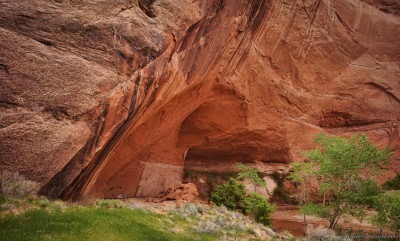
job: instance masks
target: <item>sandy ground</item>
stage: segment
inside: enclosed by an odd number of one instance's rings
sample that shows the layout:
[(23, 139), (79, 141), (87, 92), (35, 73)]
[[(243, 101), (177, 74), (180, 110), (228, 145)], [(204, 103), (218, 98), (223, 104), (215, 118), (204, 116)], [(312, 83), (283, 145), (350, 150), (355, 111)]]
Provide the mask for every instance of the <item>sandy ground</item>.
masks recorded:
[[(304, 227), (303, 216), (299, 212), (297, 206), (289, 205), (283, 205), (277, 205), (277, 211), (275, 211), (271, 217), (274, 228), (277, 231), (282, 231), (286, 230), (296, 236), (304, 236)], [(371, 233), (376, 234), (381, 232), (381, 229), (373, 226), (367, 221), (361, 222), (352, 217), (348, 216), (345, 216), (339, 221), (338, 226), (341, 227), (344, 232), (350, 230), (361, 230), (366, 233)], [(321, 225), (328, 227), (329, 222), (323, 219), (311, 216), (307, 216), (306, 220), (309, 227), (317, 227)], [(384, 228), (383, 233), (389, 235), (394, 234), (390, 231), (385, 229)]]

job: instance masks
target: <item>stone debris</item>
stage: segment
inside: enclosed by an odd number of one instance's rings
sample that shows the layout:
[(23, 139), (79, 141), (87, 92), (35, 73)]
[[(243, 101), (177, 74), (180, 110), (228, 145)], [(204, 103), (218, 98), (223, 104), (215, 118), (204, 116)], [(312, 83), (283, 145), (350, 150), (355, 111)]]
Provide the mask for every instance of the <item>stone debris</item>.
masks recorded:
[(157, 203), (165, 201), (169, 201), (173, 200), (180, 201), (185, 201), (192, 202), (196, 200), (199, 195), (198, 191), (196, 187), (193, 183), (189, 183), (185, 184), (181, 184), (178, 186), (174, 188), (170, 188), (167, 190), (162, 192), (156, 196), (152, 198), (151, 199), (152, 202), (156, 202)]

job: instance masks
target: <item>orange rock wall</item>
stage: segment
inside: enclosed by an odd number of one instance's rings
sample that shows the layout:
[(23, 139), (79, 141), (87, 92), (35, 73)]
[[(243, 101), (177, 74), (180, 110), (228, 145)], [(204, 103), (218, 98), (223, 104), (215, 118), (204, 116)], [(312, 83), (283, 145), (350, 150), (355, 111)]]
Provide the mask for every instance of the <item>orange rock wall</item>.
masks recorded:
[(98, 0), (96, 5), (87, 0), (77, 3), (19, 1), (15, 3), (0, 3), (0, 45), (2, 50), (0, 61), (0, 106), (1, 169), (15, 169), (43, 184), (42, 192), (52, 197), (75, 198), (85, 195), (100, 197), (115, 197), (122, 193), (128, 196), (152, 196), (181, 182), (184, 170), (215, 171), (232, 170), (237, 161), (252, 163), (265, 170), (303, 160), (301, 150), (313, 147), (312, 138), (320, 131), (346, 136), (359, 131), (364, 132), (381, 147), (389, 146), (396, 152), (386, 174), (386, 179), (399, 172), (400, 62), (400, 25), (399, 4), (394, 1), (368, 1), (338, 0), (334, 2), (318, 0), (188, 1), (115, 1), (112, 6), (105, 1)]

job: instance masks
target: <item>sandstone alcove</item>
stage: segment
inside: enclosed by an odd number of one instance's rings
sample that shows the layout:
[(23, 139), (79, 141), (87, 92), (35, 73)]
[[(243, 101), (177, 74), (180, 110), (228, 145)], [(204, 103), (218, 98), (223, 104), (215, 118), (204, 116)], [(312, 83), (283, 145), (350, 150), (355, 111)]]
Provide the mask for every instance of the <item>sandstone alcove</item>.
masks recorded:
[(189, 0), (175, 1), (116, 1), (111, 5), (106, 1), (74, 1), (39, 1), (34, 7), (29, 0), (0, 2), (0, 82), (0, 169), (17, 171), (42, 185), (42, 194), (55, 198), (75, 199), (87, 195), (98, 197), (115, 197), (122, 193), (129, 197), (152, 195), (181, 181), (184, 170), (221, 169), (236, 161), (253, 161), (276, 165), (302, 160), (301, 150), (312, 148), (315, 134), (322, 131), (346, 137), (355, 132), (364, 132), (381, 147), (390, 146), (395, 152), (385, 178), (390, 178), (400, 171), (399, 137), (400, 95), (399, 47), (400, 25), (398, 5), (369, 0), (306, 1), (278, 0), (227, 1), (217, 0), (193, 1)]

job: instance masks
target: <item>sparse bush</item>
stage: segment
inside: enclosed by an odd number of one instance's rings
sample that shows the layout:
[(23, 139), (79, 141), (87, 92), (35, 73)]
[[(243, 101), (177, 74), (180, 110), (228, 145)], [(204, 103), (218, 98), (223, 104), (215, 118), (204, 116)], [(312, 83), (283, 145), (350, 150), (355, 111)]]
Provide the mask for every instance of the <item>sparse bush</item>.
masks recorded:
[(36, 194), (39, 188), (39, 186), (37, 183), (27, 180), (16, 172), (14, 173), (7, 171), (3, 171), (0, 175), (0, 196), (2, 196), (6, 198), (18, 198), (25, 197), (27, 196)]
[(241, 208), (242, 207), (242, 203), (246, 194), (245, 187), (242, 183), (239, 183), (236, 179), (232, 178), (230, 178), (228, 182), (219, 186), (218, 185), (212, 194), (210, 200), (212, 201), (219, 206), (223, 205), (227, 207), (229, 210), (233, 210), (237, 208)]
[(275, 207), (268, 202), (267, 198), (257, 193), (253, 193), (246, 197), (245, 196), (244, 202), (245, 206), (244, 206), (246, 214), (253, 214), (255, 217), (256, 221), (261, 223), (265, 225), (271, 225), (270, 215), (275, 209)]
[(225, 207), (227, 206), (219, 206), (217, 210), (218, 210), (218, 212), (225, 214), (229, 213), (229, 210)]
[(221, 227), (220, 225), (212, 221), (208, 220), (204, 221), (201, 221), (198, 225), (196, 231), (198, 233), (204, 233), (215, 234), (220, 232), (222, 228)]
[(42, 196), (38, 198), (39, 199), (34, 200), (34, 203), (38, 205), (39, 207), (44, 208), (48, 207), (53, 205), (53, 203), (45, 197)]
[(181, 218), (187, 218), (196, 216), (204, 212), (204, 208), (201, 206), (189, 203), (186, 203), (185, 205), (173, 211), (172, 212), (172, 213)]
[(16, 209), (18, 207), (13, 203), (5, 203), (0, 206), (0, 211), (4, 211)]
[(259, 176), (259, 171), (249, 166), (240, 163), (236, 166), (239, 171), (238, 174), (238, 180), (248, 180), (254, 187), (256, 190), (256, 186), (264, 187), (266, 185), (264, 180)]
[(317, 228), (310, 228), (308, 232), (308, 237), (312, 239), (313, 240), (329, 241), (332, 240), (342, 240), (335, 234), (334, 230), (326, 228), (322, 226), (318, 226)]
[(113, 199), (101, 199), (96, 201), (96, 206), (104, 208), (119, 208), (124, 207), (124, 203), (122, 201)]

